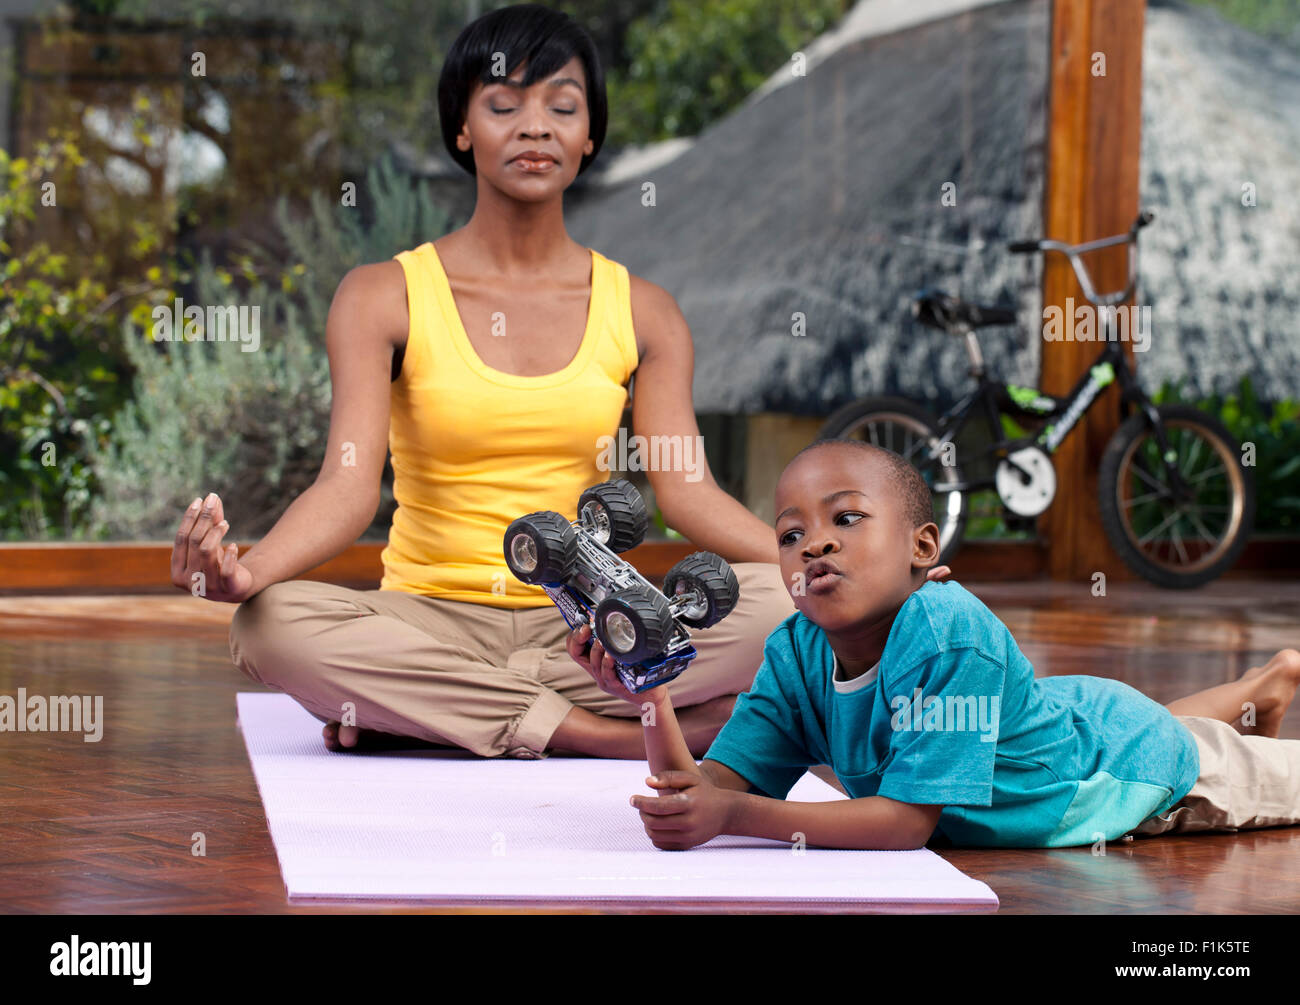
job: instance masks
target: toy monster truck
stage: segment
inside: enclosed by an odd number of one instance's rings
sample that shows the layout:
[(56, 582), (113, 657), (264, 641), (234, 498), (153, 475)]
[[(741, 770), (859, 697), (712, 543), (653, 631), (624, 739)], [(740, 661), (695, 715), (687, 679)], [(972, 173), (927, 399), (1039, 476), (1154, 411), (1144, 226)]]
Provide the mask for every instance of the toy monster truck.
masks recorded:
[(615, 662), (619, 676), (630, 692), (641, 692), (670, 681), (682, 673), (697, 654), (687, 626), (700, 629), (713, 626), (733, 610), (739, 596), (738, 578), (723, 558), (711, 553), (696, 552), (679, 561), (667, 574), (662, 593), (617, 554), (639, 545), (647, 528), (647, 514), (640, 492), (627, 480), (613, 480), (590, 487), (579, 497), (577, 521), (571, 522), (555, 511), (534, 512), (512, 521), (504, 536), (504, 554), (511, 572), (523, 582), (543, 587), (572, 629), (586, 623)]

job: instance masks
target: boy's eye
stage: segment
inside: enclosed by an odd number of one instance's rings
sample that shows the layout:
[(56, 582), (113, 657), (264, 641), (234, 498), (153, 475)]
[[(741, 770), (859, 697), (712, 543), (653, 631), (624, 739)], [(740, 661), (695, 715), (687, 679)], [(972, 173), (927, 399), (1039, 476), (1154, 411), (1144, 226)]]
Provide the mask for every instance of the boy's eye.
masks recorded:
[(802, 531), (794, 530), (789, 530), (778, 537), (778, 545), (783, 547), (794, 543), (796, 536)]
[(836, 520), (838, 522), (847, 519), (849, 522), (845, 525), (851, 525), (863, 519), (864, 515), (860, 513), (852, 512), (845, 512), (837, 515)]

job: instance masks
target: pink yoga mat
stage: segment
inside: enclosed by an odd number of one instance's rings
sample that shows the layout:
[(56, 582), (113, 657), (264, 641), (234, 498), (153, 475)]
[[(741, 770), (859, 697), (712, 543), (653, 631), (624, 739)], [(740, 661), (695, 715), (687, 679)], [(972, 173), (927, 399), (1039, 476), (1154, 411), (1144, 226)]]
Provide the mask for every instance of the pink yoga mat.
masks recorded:
[[(802, 849), (764, 839), (724, 836), (684, 853), (655, 849), (627, 798), (645, 792), (646, 762), (554, 757), (536, 761), (480, 758), (464, 752), (439, 750), (337, 754), (323, 748), (320, 723), (285, 694), (242, 693), (237, 696), (238, 716), (290, 899), (408, 899), (434, 902), (505, 901), (788, 901), (793, 909), (827, 905), (989, 910), (997, 907), (996, 894), (928, 850), (897, 852)], [(790, 801), (819, 801), (845, 798), (814, 775), (805, 775), (790, 793)]]

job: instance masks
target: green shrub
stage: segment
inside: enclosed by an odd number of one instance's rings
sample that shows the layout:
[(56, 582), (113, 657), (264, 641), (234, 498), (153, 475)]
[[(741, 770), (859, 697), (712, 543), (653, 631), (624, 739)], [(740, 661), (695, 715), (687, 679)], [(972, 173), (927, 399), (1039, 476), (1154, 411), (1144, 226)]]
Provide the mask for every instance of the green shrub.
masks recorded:
[[(108, 415), (124, 401), (125, 358), (110, 344), (119, 316), (160, 284), (163, 272), (153, 267), (143, 281), (123, 284), (112, 275), (115, 263), (139, 268), (154, 252), (159, 234), (147, 221), (135, 221), (133, 241), (118, 250), (113, 261), (95, 242), (115, 243), (107, 214), (78, 206), (81, 167), (87, 162), (74, 137), (52, 129), (47, 140), (35, 143), (31, 157), (15, 158), (0, 149), (0, 417), (0, 539), (17, 540), (84, 537), (85, 511), (94, 492), (93, 478), (79, 449), (83, 437), (104, 433)], [(60, 243), (57, 250), (45, 239), (51, 235)]]
[[(359, 208), (336, 205), (318, 192), (305, 219), (293, 219), (281, 201), (276, 216), (294, 264), (268, 279), (259, 277), (256, 256), (243, 262), (240, 276), (204, 260), (196, 271), (196, 290), (186, 301), (208, 305), (234, 303), (260, 307), (261, 348), (244, 353), (238, 344), (200, 341), (153, 343), (149, 310), (139, 311), (123, 329), (128, 355), (137, 369), (133, 399), (115, 418), (105, 443), (86, 442), (101, 489), (92, 504), (92, 527), (99, 537), (170, 540), (191, 499), (214, 490), (220, 495), (236, 541), (264, 535), (298, 494), (311, 485), (320, 468), (328, 427), (331, 396), (324, 324), (334, 292), (345, 271), (358, 264), (383, 259), (444, 233), (449, 220), (434, 205), (425, 185), (413, 186), (388, 163), (371, 169), (364, 187), (374, 205), (374, 222), (363, 222)], [(388, 515), (383, 506), (375, 521), (385, 529)]]
[(1153, 398), (1159, 403), (1183, 403), (1191, 405), (1218, 417), (1241, 445), (1253, 444), (1256, 494), (1256, 512), (1255, 533), (1300, 533), (1300, 399), (1286, 399), (1270, 404), (1260, 402), (1248, 377), (1243, 376), (1235, 393), (1189, 397), (1180, 383), (1166, 382)]
[(609, 106), (617, 113), (610, 123), (609, 141), (612, 145), (637, 144), (674, 137), (695, 135), (733, 109), (804, 45), (833, 26), (850, 5), (846, 0), (671, 0), (657, 11), (630, 24), (624, 43), (629, 59), (626, 70), (615, 69), (608, 77)]

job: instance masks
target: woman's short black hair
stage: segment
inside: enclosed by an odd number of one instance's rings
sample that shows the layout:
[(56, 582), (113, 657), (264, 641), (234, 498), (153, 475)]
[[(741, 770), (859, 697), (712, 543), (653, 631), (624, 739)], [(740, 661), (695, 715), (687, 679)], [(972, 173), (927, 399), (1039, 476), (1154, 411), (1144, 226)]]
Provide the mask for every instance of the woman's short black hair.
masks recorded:
[(527, 67), (521, 83), (527, 86), (562, 67), (576, 55), (585, 67), (587, 105), (589, 112), (589, 134), (594, 149), (581, 160), (579, 173), (585, 170), (600, 152), (607, 126), (607, 103), (604, 76), (595, 44), (589, 33), (568, 15), (536, 4), (520, 4), (491, 11), (467, 25), (453, 43), (442, 68), (437, 92), (442, 136), (450, 156), (471, 175), (476, 174), (473, 152), (459, 150), (455, 141), (464, 122), (471, 92), (476, 81), (488, 84), (501, 79), (492, 75), (495, 54), (502, 52), (507, 76), (526, 61)]

